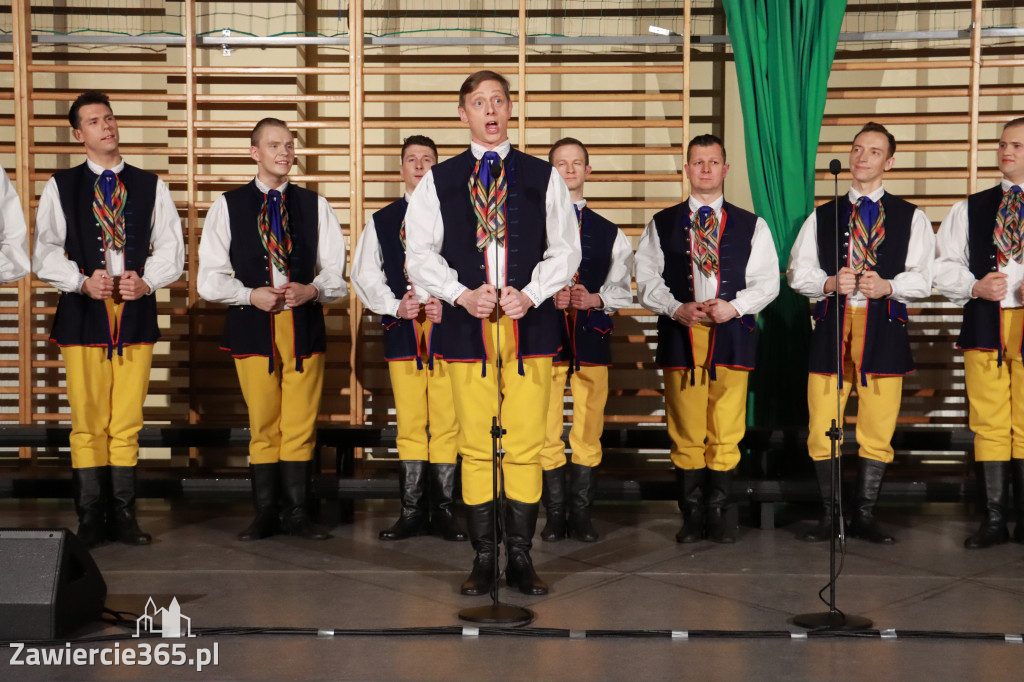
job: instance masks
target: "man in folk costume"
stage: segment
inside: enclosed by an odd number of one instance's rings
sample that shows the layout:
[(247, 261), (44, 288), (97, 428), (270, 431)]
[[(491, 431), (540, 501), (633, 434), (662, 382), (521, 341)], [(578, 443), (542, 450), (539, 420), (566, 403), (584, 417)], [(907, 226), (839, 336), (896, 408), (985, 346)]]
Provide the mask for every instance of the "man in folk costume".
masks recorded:
[(1000, 184), (957, 202), (939, 227), (935, 287), (954, 303), (965, 307), (958, 345), (964, 352), (964, 370), (969, 407), (969, 425), (974, 434), (974, 453), (985, 512), (981, 525), (963, 544), (970, 549), (989, 547), (1009, 540), (1006, 518), (1011, 470), (1018, 516), (1012, 539), (1024, 544), (1024, 365), (1021, 358), (1024, 335), (1024, 198), (1024, 118), (1013, 119), (1004, 126), (998, 146), (997, 158), (1002, 177)]
[[(808, 446), (825, 509), (819, 523), (801, 537), (808, 542), (828, 541), (842, 519), (832, 519), (830, 472), (831, 443), (828, 433), (836, 416), (836, 314), (842, 315), (843, 370), (839, 378), (842, 411), (854, 385), (859, 399), (856, 438), (859, 448), (857, 479), (850, 535), (875, 543), (890, 544), (896, 540), (880, 528), (873, 513), (887, 465), (894, 459), (891, 443), (901, 403), (903, 377), (914, 371), (907, 331), (907, 302), (930, 296), (935, 237), (929, 220), (918, 207), (885, 191), (882, 176), (894, 166), (895, 138), (881, 125), (868, 122), (854, 138), (849, 159), (852, 180), (850, 192), (821, 206), (806, 219), (792, 247), (788, 272), (790, 287), (815, 302), (808, 385), (809, 431)], [(836, 274), (836, 237), (837, 211), (840, 234), (841, 266)]]
[[(617, 310), (632, 303), (631, 279), (633, 254), (629, 240), (619, 228), (587, 207), (583, 194), (584, 182), (592, 171), (586, 146), (575, 138), (563, 138), (555, 143), (549, 152), (549, 160), (565, 181), (574, 204), (582, 248), (582, 261), (571, 282), (554, 296), (555, 308), (566, 311), (562, 331), (562, 349), (553, 366), (546, 441), (541, 454), (544, 486), (542, 498), (546, 513), (546, 522), (540, 537), (546, 541), (557, 541), (567, 537), (593, 543), (598, 537), (589, 517), (596, 486), (596, 468), (603, 457), (600, 441), (604, 425), (604, 412), (608, 394), (608, 369), (611, 364), (610, 334), (614, 326), (610, 316)], [(564, 390), (568, 375), (573, 398), (573, 421), (569, 436), (572, 462), (566, 463), (565, 445), (562, 439), (564, 419)]]
[(150, 544), (151, 536), (140, 529), (135, 514), (138, 432), (143, 424), (143, 406), (147, 394), (154, 343), (160, 338), (155, 291), (179, 279), (184, 265), (184, 245), (179, 215), (166, 185), (157, 176), (125, 163), (120, 154), (117, 121), (105, 94), (91, 90), (77, 97), (68, 114), (75, 139), (84, 145), (86, 162), (55, 174), (44, 187), (37, 213), (33, 268), (40, 279), (61, 291), (51, 334), (64, 359), (72, 428), (70, 440), (75, 503), (80, 523), (77, 536), (90, 548), (107, 539), (134, 545)]
[(441, 322), (441, 302), (435, 297), (416, 289), (410, 284), (405, 261), (406, 239), (405, 215), (409, 199), (417, 184), (437, 161), (436, 145), (428, 136), (414, 135), (404, 141), (401, 153), (401, 177), (405, 185), (405, 196), (373, 214), (363, 231), (355, 251), (351, 276), (354, 290), (369, 310), (381, 316), (384, 332), (384, 352), (388, 365), (395, 402), (399, 459), (399, 487), (402, 506), (401, 517), (390, 527), (379, 532), (380, 540), (396, 540), (431, 533), (450, 541), (463, 541), (468, 538), (453, 514), (453, 495), (457, 463), (458, 424), (455, 418), (450, 381), (445, 363), (428, 355), (432, 327)]
[(5, 171), (0, 167), (0, 283), (15, 282), (28, 274), (31, 268), (27, 245), (27, 228), (20, 200)]
[(326, 336), (323, 305), (348, 295), (344, 275), (346, 257), (343, 233), (332, 208), (322, 196), (288, 182), (295, 155), (293, 136), (284, 121), (265, 117), (252, 130), (250, 154), (258, 170), (252, 182), (219, 196), (207, 214), (199, 249), (198, 293), (206, 300), (229, 305), (221, 346), (232, 354), (249, 417), (251, 436), (249, 451), (256, 518), (239, 536), (239, 540), (254, 540), (281, 533), (312, 539), (325, 539), (331, 536), (310, 521), (306, 507), (311, 481), (316, 422), (322, 393)]
[(779, 288), (779, 261), (765, 220), (724, 200), (723, 187), (728, 168), (724, 144), (716, 135), (699, 135), (689, 142), (685, 168), (692, 192), (687, 201), (657, 213), (643, 232), (636, 254), (636, 280), (640, 305), (659, 315), (657, 360), (664, 372), (666, 412), (680, 510), (684, 523), (675, 540), (684, 544), (706, 538), (719, 543), (735, 543), (735, 531), (726, 520), (733, 474), (740, 459), (739, 443), (745, 432), (747, 384), (756, 356), (755, 316), (777, 296)]
[[(579, 234), (569, 193), (562, 179), (549, 163), (512, 149), (506, 132), (511, 110), (508, 80), (497, 73), (482, 70), (465, 79), (459, 94), (459, 118), (470, 127), (471, 149), (430, 169), (413, 193), (406, 216), (409, 272), (417, 289), (421, 287), (444, 302), (443, 323), (435, 329), (434, 351), (448, 363), (459, 430), (463, 492), (468, 514), (469, 532), (476, 554), (472, 571), (460, 590), (466, 595), (486, 595), (491, 591), (498, 550), (491, 537), (496, 523), (492, 503), (492, 418), (499, 414), (499, 388), (503, 397), (500, 412), (505, 430), (501, 475), (506, 501), (502, 525), (507, 552), (506, 580), (525, 594), (546, 594), (549, 587), (536, 575), (530, 554), (542, 489), (540, 456), (551, 383), (551, 358), (557, 354), (560, 343), (559, 313), (549, 298), (568, 283), (580, 262)], [(498, 361), (502, 367), (502, 386), (497, 385)]]

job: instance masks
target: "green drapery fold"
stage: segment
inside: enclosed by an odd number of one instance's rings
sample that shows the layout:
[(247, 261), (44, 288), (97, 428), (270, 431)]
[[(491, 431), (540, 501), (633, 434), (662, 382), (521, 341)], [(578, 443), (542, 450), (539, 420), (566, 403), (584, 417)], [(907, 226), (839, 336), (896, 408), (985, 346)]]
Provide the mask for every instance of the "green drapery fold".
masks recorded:
[[(829, 76), (847, 0), (723, 0), (733, 52), (743, 115), (749, 181), (755, 212), (767, 221), (783, 268), (802, 222), (813, 209), (815, 160)], [(809, 327), (808, 300), (789, 289), (783, 277), (780, 295), (759, 317), (760, 330), (758, 367), (750, 381), (748, 422), (769, 427), (807, 426), (806, 387)]]

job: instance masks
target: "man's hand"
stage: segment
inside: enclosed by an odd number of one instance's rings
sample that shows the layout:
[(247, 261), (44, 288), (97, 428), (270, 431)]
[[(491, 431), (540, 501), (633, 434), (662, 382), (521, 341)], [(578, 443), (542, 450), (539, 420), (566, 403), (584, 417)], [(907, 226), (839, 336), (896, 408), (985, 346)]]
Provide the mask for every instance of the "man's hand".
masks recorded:
[(504, 313), (513, 320), (521, 319), (533, 305), (532, 299), (522, 292), (510, 286), (502, 287), (501, 294), (501, 298), (499, 302)]
[(879, 275), (876, 271), (870, 270), (861, 273), (858, 285), (859, 290), (869, 299), (879, 299), (890, 295), (893, 290), (890, 282)]
[(126, 271), (121, 277), (119, 283), (119, 293), (122, 299), (127, 301), (140, 299), (151, 291), (149, 285), (134, 271)]
[(303, 284), (296, 282), (288, 282), (280, 289), (284, 294), (284, 303), (289, 307), (296, 308), (318, 297), (318, 289), (313, 284)]
[(497, 302), (497, 297), (495, 287), (488, 283), (482, 285), (476, 289), (472, 290), (467, 289), (455, 300), (456, 304), (461, 306), (467, 310), (473, 316), (480, 319), (484, 319), (490, 316), (494, 309)]
[(826, 279), (823, 289), (825, 294), (836, 292), (836, 283), (838, 278), (838, 293), (841, 295), (848, 295), (853, 293), (857, 287), (857, 272), (851, 268), (845, 266), (839, 270), (838, 276), (830, 277)]
[(678, 307), (673, 315), (673, 319), (688, 327), (691, 327), (707, 318), (703, 303), (684, 303)]
[(110, 298), (113, 293), (113, 280), (109, 276), (105, 270), (96, 269), (90, 277), (85, 280), (82, 285), (82, 293), (96, 300), (104, 300)]
[(414, 290), (411, 287), (401, 299), (397, 313), (397, 317), (404, 319), (414, 319), (419, 315), (420, 305), (418, 300), (416, 299)]
[(569, 286), (567, 285), (554, 294), (553, 298), (552, 298), (555, 308), (559, 310), (564, 310), (568, 308), (571, 302), (571, 294)]
[(250, 296), (250, 303), (261, 310), (268, 312), (276, 312), (283, 310), (285, 303), (285, 290), (272, 287), (260, 287), (252, 290)]
[(720, 324), (739, 316), (739, 314), (735, 307), (729, 302), (722, 299), (715, 298), (704, 303), (704, 309), (710, 319), (716, 324)]
[(581, 284), (575, 284), (571, 290), (571, 306), (576, 310), (581, 311), (593, 308), (599, 308), (603, 306), (603, 302), (601, 298), (598, 294), (592, 294)]
[(432, 296), (430, 296), (424, 306), (426, 316), (428, 320), (435, 324), (441, 322), (442, 318), (443, 307), (440, 300)]
[(983, 278), (975, 283), (972, 289), (972, 295), (977, 298), (992, 301), (1000, 301), (1005, 298), (1008, 291), (1007, 274), (1000, 272), (990, 272)]

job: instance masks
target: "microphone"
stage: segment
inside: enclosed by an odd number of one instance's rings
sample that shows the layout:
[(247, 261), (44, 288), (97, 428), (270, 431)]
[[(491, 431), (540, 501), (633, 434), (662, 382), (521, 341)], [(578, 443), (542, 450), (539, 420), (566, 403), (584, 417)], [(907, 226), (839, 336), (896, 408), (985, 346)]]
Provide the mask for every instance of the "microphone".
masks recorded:
[(842, 168), (841, 163), (839, 159), (832, 159), (829, 164), (829, 171), (832, 175), (837, 176), (841, 172)]

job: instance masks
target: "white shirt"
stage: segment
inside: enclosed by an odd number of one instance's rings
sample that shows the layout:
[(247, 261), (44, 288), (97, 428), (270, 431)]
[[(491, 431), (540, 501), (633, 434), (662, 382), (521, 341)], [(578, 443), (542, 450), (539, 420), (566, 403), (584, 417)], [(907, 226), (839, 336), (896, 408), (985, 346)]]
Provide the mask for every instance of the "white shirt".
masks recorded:
[[(621, 229), (617, 229), (617, 233), (612, 249), (610, 266), (604, 282), (598, 292), (603, 304), (600, 309), (609, 314), (613, 313), (617, 310), (632, 305), (633, 299), (631, 285), (633, 262), (633, 251), (629, 240)], [(586, 199), (573, 203), (581, 212), (586, 205)]]
[(5, 171), (0, 167), (0, 283), (9, 283), (20, 279), (30, 272), (30, 264), (27, 246), (27, 228), (19, 198)]
[[(969, 269), (968, 223), (967, 210), (968, 200), (962, 200), (954, 205), (941, 224), (937, 237), (937, 256), (934, 281), (936, 289), (953, 303), (962, 306), (975, 297), (972, 292), (976, 279)], [(1011, 258), (1004, 266), (999, 267), (998, 271), (1007, 274), (1007, 295), (1000, 303), (1003, 308), (1015, 308), (1024, 305), (1019, 295), (1020, 284), (1024, 279), (1024, 265), (1018, 263)], [(1004, 177), (1000, 183), (1004, 193), (1014, 185)]]
[[(230, 258), (231, 230), (226, 197), (221, 194), (208, 211), (199, 247), (199, 265), (197, 279), (198, 294), (205, 300), (230, 305), (251, 305), (250, 298), (252, 290), (235, 277)], [(346, 250), (342, 229), (333, 210), (325, 198), (318, 196), (318, 244), (313, 285), (318, 291), (316, 301), (328, 303), (345, 296), (348, 290), (344, 278)], [(273, 287), (279, 288), (288, 282), (287, 277), (271, 265)], [(265, 195), (271, 189), (256, 177), (255, 186)], [(288, 186), (287, 181), (275, 189), (283, 194)], [(252, 229), (259, 229), (254, 223)]]
[[(34, 270), (39, 279), (66, 293), (81, 293), (82, 284), (92, 273), (82, 273), (78, 264), (68, 258), (65, 251), (67, 222), (55, 178), (50, 177), (43, 190), (36, 216), (36, 229), (34, 255)], [(178, 279), (181, 275), (184, 264), (184, 245), (180, 218), (166, 184), (157, 178), (154, 204), (151, 219), (150, 244), (152, 251), (145, 262), (143, 279), (150, 287), (150, 294)], [(124, 274), (124, 253), (107, 249), (105, 256), (108, 273), (112, 278)], [(87, 158), (88, 170), (100, 176), (105, 169)], [(125, 164), (123, 160), (111, 169), (114, 173), (122, 173)]]
[[(920, 209), (916, 209), (913, 215), (904, 271), (889, 280), (893, 292), (887, 297), (905, 304), (913, 300), (925, 298), (931, 294), (932, 272), (934, 258), (935, 240), (930, 221)], [(792, 247), (787, 274), (789, 284), (792, 289), (814, 301), (825, 299), (824, 284), (828, 277), (820, 265), (818, 254), (816, 212), (812, 212), (805, 221)], [(847, 304), (858, 308), (867, 306), (867, 299), (862, 292), (856, 290), (847, 296)], [(883, 186), (865, 196), (872, 201), (879, 202), (885, 193)], [(854, 206), (863, 195), (852, 187), (848, 193), (848, 199)], [(840, 225), (840, 229), (846, 230), (846, 226)], [(854, 243), (850, 240), (850, 250)]]
[[(387, 281), (383, 268), (383, 256), (372, 215), (365, 226), (356, 246), (352, 262), (351, 279), (353, 290), (368, 309), (377, 314), (397, 317), (401, 299), (395, 297)], [(425, 303), (429, 297), (425, 291), (417, 290), (415, 294), (420, 303)], [(408, 203), (410, 194), (406, 193), (404, 200)], [(412, 288), (411, 284), (406, 283), (406, 288)]]
[[(411, 197), (406, 216), (407, 268), (414, 285), (453, 305), (455, 301), (468, 287), (458, 281), (457, 273), (440, 254), (444, 238), (444, 227), (432, 169), (421, 180)], [(552, 168), (545, 199), (547, 247), (542, 259), (533, 269), (530, 281), (521, 291), (537, 306), (567, 284), (577, 269), (581, 258), (581, 251), (578, 227), (569, 192), (561, 176)], [(499, 288), (505, 284), (505, 248), (491, 239), (485, 250), (489, 282)], [(507, 139), (493, 150), (504, 160), (512, 147)], [(481, 159), (487, 149), (473, 142), (470, 148), (475, 159)]]
[[(766, 307), (779, 293), (780, 273), (778, 259), (769, 229), (765, 221), (758, 216), (751, 242), (751, 249), (745, 272), (746, 287), (738, 292), (731, 303), (739, 315), (756, 314)], [(636, 279), (639, 302), (645, 308), (660, 315), (671, 317), (682, 304), (672, 294), (664, 280), (665, 259), (653, 218), (643, 232), (636, 253)], [(695, 303), (718, 298), (719, 281), (717, 277), (704, 275), (695, 261), (692, 265)], [(720, 196), (709, 204), (720, 222), (724, 197)], [(691, 196), (687, 203), (692, 216), (702, 207), (701, 203)], [(697, 231), (691, 230), (691, 254)], [(729, 229), (727, 215), (725, 228)]]

